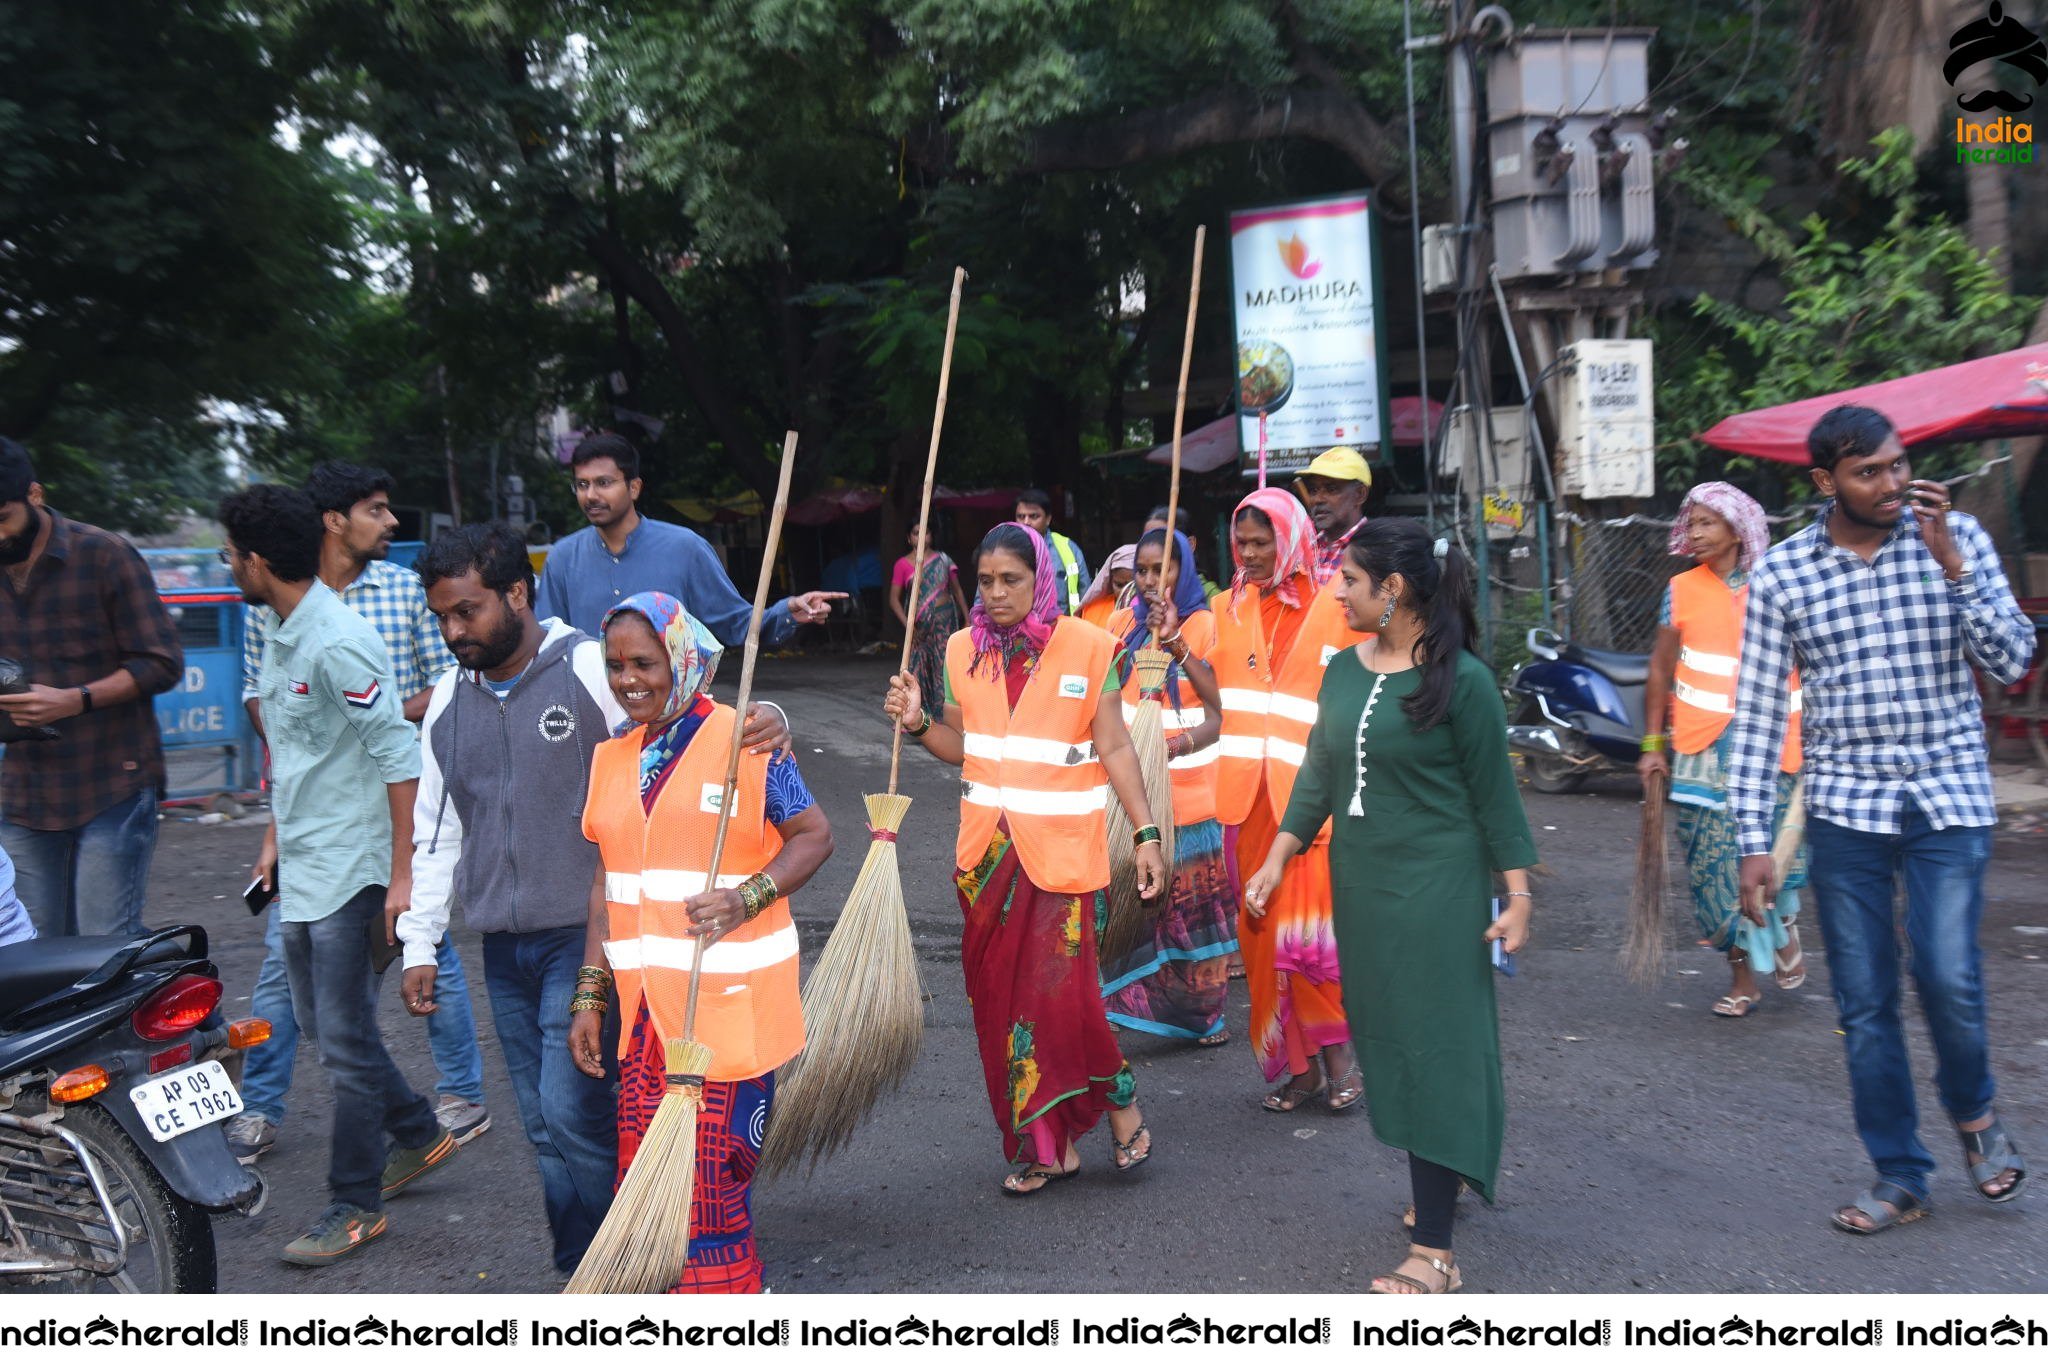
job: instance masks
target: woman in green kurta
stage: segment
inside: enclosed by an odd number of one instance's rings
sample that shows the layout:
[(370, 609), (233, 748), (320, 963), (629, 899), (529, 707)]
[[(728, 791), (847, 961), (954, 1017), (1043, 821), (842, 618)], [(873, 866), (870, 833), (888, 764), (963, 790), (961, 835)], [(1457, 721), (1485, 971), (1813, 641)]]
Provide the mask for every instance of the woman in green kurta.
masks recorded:
[[(1344, 1002), (1364, 1076), (1368, 1110), (1378, 1138), (1409, 1153), (1416, 1222), (1408, 1260), (1371, 1284), (1376, 1293), (1455, 1291), (1463, 1282), (1452, 1253), (1452, 1214), (1461, 1181), (1492, 1201), (1506, 1117), (1489, 940), (1514, 953), (1527, 938), (1531, 901), (1527, 872), (1537, 859), (1505, 742), (1505, 713), (1491, 670), (1469, 650), (1474, 634), (1469, 560), (1409, 518), (1369, 522), (1349, 545), (1335, 590), (1352, 628), (1378, 635), (1330, 660), (1320, 689), (1318, 719), (1273, 852), (1247, 885), (1246, 901), (1260, 907), (1290, 859), (1333, 817), (1330, 859)], [(1489, 924), (1495, 871), (1503, 874), (1507, 891), (1500, 917)]]

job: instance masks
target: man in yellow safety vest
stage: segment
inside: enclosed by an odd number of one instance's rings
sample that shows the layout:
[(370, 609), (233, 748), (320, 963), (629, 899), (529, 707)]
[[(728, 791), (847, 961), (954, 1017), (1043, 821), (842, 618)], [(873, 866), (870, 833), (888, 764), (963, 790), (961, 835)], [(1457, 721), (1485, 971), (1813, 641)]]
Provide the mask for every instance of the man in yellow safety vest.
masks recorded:
[(1044, 535), (1058, 564), (1059, 584), (1058, 600), (1061, 611), (1068, 615), (1078, 615), (1082, 593), (1092, 581), (1084, 554), (1072, 540), (1050, 529), (1051, 496), (1043, 489), (1027, 488), (1020, 492), (1016, 501), (1015, 521)]

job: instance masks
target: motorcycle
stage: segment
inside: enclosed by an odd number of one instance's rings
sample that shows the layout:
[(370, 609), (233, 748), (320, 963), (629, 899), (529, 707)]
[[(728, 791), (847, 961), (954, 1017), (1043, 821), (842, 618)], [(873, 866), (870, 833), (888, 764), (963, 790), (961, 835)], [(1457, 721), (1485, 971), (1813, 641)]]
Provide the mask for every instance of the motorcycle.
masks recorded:
[(63, 937), (20, 942), (0, 951), (0, 1288), (40, 1291), (213, 1292), (217, 1284), (213, 1215), (258, 1213), (267, 1193), (261, 1173), (234, 1160), (219, 1123), (243, 1108), (223, 1061), (269, 1038), (269, 1023), (257, 1018), (227, 1021), (219, 1010), (222, 990), (203, 929), (187, 925), (134, 936)]
[(1635, 771), (1644, 730), (1644, 689), (1650, 656), (1592, 649), (1570, 642), (1543, 628), (1530, 629), (1526, 639), (1532, 658), (1518, 670), (1508, 685), (1511, 715), (1507, 733), (1510, 748), (1520, 756), (1531, 786), (1541, 793), (1573, 792), (1596, 772)]

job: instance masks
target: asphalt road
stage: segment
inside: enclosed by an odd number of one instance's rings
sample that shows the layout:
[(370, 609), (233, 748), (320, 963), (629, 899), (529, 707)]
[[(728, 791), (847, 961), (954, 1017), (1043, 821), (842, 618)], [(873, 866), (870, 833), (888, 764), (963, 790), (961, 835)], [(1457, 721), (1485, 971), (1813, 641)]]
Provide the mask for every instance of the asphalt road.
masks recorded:
[[(1464, 1202), (1457, 1244), (1470, 1291), (2048, 1291), (2048, 1196), (1993, 1207), (1970, 1195), (1931, 1087), (1932, 1062), (1916, 1012), (1910, 1026), (1927, 1138), (1938, 1159), (1935, 1218), (1864, 1241), (1830, 1230), (1826, 1214), (1869, 1178), (1853, 1132), (1823, 946), (1809, 925), (1810, 984), (1738, 1022), (1709, 1015), (1726, 969), (1706, 950), (1674, 949), (1665, 981), (1647, 993), (1628, 986), (1616, 967), (1639, 813), (1634, 782), (1616, 778), (1569, 797), (1525, 794), (1548, 875), (1539, 881), (1534, 941), (1500, 994), (1509, 1114), (1499, 1205)], [(952, 772), (916, 753), (905, 760), (905, 789), (916, 798), (899, 851), (930, 1002), (925, 1054), (905, 1090), (817, 1175), (757, 1188), (754, 1214), (771, 1286), (778, 1291), (1354, 1291), (1399, 1260), (1407, 1179), (1402, 1156), (1375, 1141), (1365, 1111), (1269, 1116), (1255, 1104), (1264, 1089), (1246, 1044), (1208, 1053), (1124, 1033), (1155, 1142), (1154, 1161), (1128, 1178), (1112, 1172), (1106, 1132), (1087, 1137), (1082, 1177), (1021, 1201), (1000, 1194), (1004, 1163), (983, 1092), (960, 971), (951, 861), (955, 814)], [(322, 1209), (330, 1097), (316, 1059), (303, 1049), (284, 1134), (264, 1165), (275, 1192), (262, 1216), (219, 1224), (223, 1289), (239, 1291), (557, 1291), (531, 1152), (520, 1133), (483, 996), (477, 938), (457, 928), (476, 996), (495, 1125), (446, 1169), (391, 1205), (391, 1234), (353, 1261), (309, 1273), (275, 1256)], [(841, 658), (762, 662), (758, 688), (790, 709), (805, 775), (838, 829), (839, 853), (796, 903), (809, 965), (846, 897), (865, 848), (860, 794), (885, 782), (888, 732), (877, 710), (885, 664)], [(2023, 1149), (2048, 1159), (2048, 930), (2048, 832), (2000, 832), (1982, 934), (2001, 1109)], [(150, 921), (196, 920), (214, 933), (230, 998), (246, 1000), (261, 954), (260, 926), (238, 904), (261, 830), (255, 817), (216, 826), (167, 820), (153, 870)], [(393, 984), (383, 994), (386, 1039), (418, 1087), (433, 1083), (423, 1025), (404, 1015)], [(1233, 993), (1232, 1029), (1244, 1039), (1242, 987)]]

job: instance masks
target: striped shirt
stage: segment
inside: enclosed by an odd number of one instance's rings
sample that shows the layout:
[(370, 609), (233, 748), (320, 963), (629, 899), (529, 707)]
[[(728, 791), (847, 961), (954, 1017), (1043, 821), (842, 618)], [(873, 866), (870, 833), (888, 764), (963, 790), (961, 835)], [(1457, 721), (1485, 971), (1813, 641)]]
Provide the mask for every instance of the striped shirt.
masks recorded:
[(1770, 550), (1750, 578), (1732, 735), (1729, 793), (1744, 856), (1768, 853), (1779, 754), (1788, 713), (1786, 677), (1796, 663), (1802, 678), (1805, 802), (1811, 816), (1869, 833), (1897, 834), (1909, 799), (1936, 829), (1995, 824), (1985, 730), (1972, 665), (2002, 684), (2021, 678), (2034, 648), (2034, 627), (2015, 602), (1990, 539), (1972, 517), (1953, 511), (1947, 521), (1965, 567), (1960, 581), (1948, 583), (1909, 511), (1869, 562), (1826, 535), (1831, 503), (1814, 523)]
[[(388, 652), (397, 697), (400, 704), (427, 688), (456, 663), (441, 637), (437, 620), (429, 609), (417, 573), (380, 560), (372, 560), (354, 581), (337, 592), (343, 604), (363, 617), (377, 631)], [(243, 659), (243, 700), (257, 696), (265, 640), (277, 627), (277, 615), (267, 607), (252, 606), (245, 609)]]

